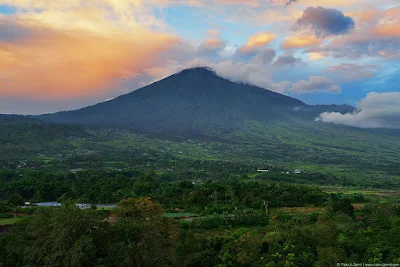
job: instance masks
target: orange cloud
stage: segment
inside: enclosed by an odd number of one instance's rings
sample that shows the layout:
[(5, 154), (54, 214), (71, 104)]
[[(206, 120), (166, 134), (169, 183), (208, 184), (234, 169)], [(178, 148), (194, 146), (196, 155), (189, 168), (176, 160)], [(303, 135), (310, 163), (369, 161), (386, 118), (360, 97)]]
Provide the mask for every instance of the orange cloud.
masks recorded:
[(372, 2), (377, 0), (302, 0), (301, 3), (302, 4), (306, 6), (315, 6), (334, 7), (348, 7), (357, 5), (364, 4), (369, 1), (371, 4)]
[(224, 4), (242, 5), (245, 5), (252, 6), (256, 7), (261, 5), (260, 1), (256, 0), (244, 0), (246, 1), (240, 0), (218, 0), (215, 2), (218, 2)]
[(247, 43), (246, 42), (246, 46), (251, 47), (262, 47), (274, 40), (277, 36), (276, 34), (266, 33), (259, 33), (250, 37)]
[(326, 57), (323, 53), (315, 52), (311, 52), (307, 54), (309, 58), (309, 60), (313, 61), (322, 59)]
[(399, 37), (400, 39), (400, 6), (396, 6), (398, 7), (391, 8), (385, 11), (382, 16), (378, 24), (371, 31), (371, 35), (375, 37)]
[(312, 46), (320, 44), (321, 41), (322, 40), (314, 36), (310, 35), (311, 36), (289, 36), (285, 38), (282, 44), (282, 48), (285, 49), (300, 48)]
[(383, 11), (373, 7), (368, 7), (367, 9), (355, 10), (348, 11), (344, 13), (345, 15), (350, 17), (354, 19), (356, 21), (355, 26), (357, 28), (361, 28), (367, 26), (371, 23), (373, 23), (378, 20), (382, 15)]
[(242, 46), (238, 49), (240, 53), (251, 53), (257, 50), (258, 49), (263, 47), (274, 40), (278, 37), (278, 35), (271, 33), (266, 32), (262, 33), (258, 33), (251, 36), (248, 40), (246, 44)]
[(0, 41), (0, 67), (1, 79), (8, 80), (0, 88), (0, 96), (24, 97), (32, 99), (46, 99), (88, 97), (95, 95), (99, 95), (112, 88), (118, 89), (121, 81), (135, 76), (144, 68), (149, 67), (158, 56), (179, 42), (177, 38), (171, 35), (148, 32), (142, 32), (140, 36), (131, 37), (118, 34), (107, 36), (98, 35), (91, 32), (79, 30), (59, 31), (40, 25), (32, 25), (27, 23), (22, 26), (30, 33), (26, 38), (21, 38), (16, 41)]
[(8, 81), (0, 87), (0, 96), (33, 98), (38, 99), (51, 99), (85, 97), (91, 97), (105, 94), (112, 90), (124, 90), (121, 85), (126, 81), (141, 74), (143, 69), (153, 66), (154, 62), (160, 56), (180, 42), (179, 38), (171, 34), (155, 31), (166, 27), (154, 14), (153, 5), (164, 4), (170, 0), (95, 0), (70, 0), (66, 1), (56, 0), (3, 0), (4, 3), (24, 11), (11, 16), (3, 16), (3, 21), (8, 20), (6, 34), (0, 37), (0, 68), (1, 78)]
[(207, 32), (208, 35), (210, 36), (219, 38), (220, 36), (220, 32), (218, 30), (214, 29), (209, 29)]
[(386, 19), (387, 20), (393, 22), (399, 22), (400, 20), (400, 6), (396, 6), (396, 7), (391, 8), (387, 10), (386, 10), (384, 15)]
[(209, 40), (205, 40), (202, 45), (208, 48), (213, 50), (223, 48), (221, 47), (225, 46), (224, 42), (222, 40), (216, 39), (207, 39)]
[(387, 24), (382, 24), (378, 25), (375, 29), (372, 30), (372, 35), (375, 37), (400, 37), (400, 28), (398, 24), (396, 23), (389, 23)]

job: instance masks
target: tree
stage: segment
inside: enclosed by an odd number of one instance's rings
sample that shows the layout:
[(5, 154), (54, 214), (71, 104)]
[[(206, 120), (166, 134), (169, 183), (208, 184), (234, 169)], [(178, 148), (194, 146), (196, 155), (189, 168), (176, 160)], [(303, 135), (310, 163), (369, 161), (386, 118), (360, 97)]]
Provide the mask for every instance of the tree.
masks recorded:
[(32, 216), (23, 223), (15, 225), (11, 234), (9, 243), (7, 247), (8, 254), (14, 256), (19, 265), (74, 267), (83, 266), (91, 266), (107, 257), (106, 252), (107, 242), (110, 238), (107, 237), (107, 224), (104, 214), (90, 210), (82, 210), (72, 205), (66, 205), (59, 208), (54, 208), (40, 209), (37, 214)]
[(175, 237), (177, 236), (176, 227), (171, 221), (163, 216), (163, 207), (158, 203), (151, 201), (150, 198), (129, 198), (118, 203), (113, 213), (118, 219), (114, 226), (115, 234), (115, 238), (120, 241), (117, 249), (119, 254), (123, 257), (127, 266), (149, 267), (154, 266), (167, 266), (172, 264), (175, 259)]
[(334, 199), (330, 205), (330, 207), (329, 208), (331, 213), (336, 213), (341, 212), (349, 216), (353, 216), (354, 207), (352, 205), (350, 200), (348, 199)]
[(316, 265), (318, 267), (332, 267), (337, 266), (338, 263), (341, 263), (345, 261), (346, 255), (344, 250), (340, 248), (332, 247), (319, 247), (318, 249), (317, 247), (318, 255), (318, 261)]
[(24, 204), (24, 199), (18, 194), (12, 194), (8, 199), (8, 204), (12, 206), (20, 206)]
[(130, 198), (121, 201), (117, 204), (114, 210), (113, 215), (120, 218), (129, 218), (135, 220), (151, 220), (158, 219), (163, 216), (163, 207), (158, 203), (152, 202), (150, 198)]
[(18, 207), (23, 205), (25, 202), (23, 198), (18, 194), (12, 194), (8, 199), (8, 205), (11, 206), (12, 209), (14, 214), (14, 217), (16, 217), (16, 212)]

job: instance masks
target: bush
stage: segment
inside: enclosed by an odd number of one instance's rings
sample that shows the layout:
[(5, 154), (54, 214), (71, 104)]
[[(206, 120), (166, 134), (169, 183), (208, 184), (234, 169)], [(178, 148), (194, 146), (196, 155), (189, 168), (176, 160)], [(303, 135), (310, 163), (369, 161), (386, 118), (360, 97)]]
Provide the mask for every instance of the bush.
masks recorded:
[(1, 214), (0, 215), (0, 219), (3, 219), (15, 217), (12, 215), (7, 213), (3, 213)]
[(345, 214), (349, 216), (353, 216), (354, 207), (351, 204), (351, 200), (349, 199), (334, 199), (329, 207), (330, 212), (333, 213), (338, 213), (340, 212)]

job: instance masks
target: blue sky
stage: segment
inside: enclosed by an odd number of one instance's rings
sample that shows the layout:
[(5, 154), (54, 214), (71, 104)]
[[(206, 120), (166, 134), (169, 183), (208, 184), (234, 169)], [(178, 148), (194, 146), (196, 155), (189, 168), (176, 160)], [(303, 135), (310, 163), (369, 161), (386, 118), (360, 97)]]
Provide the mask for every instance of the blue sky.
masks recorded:
[(7, 5), (0, 5), (0, 13), (3, 14), (8, 15), (13, 14), (17, 12), (17, 9), (14, 7)]

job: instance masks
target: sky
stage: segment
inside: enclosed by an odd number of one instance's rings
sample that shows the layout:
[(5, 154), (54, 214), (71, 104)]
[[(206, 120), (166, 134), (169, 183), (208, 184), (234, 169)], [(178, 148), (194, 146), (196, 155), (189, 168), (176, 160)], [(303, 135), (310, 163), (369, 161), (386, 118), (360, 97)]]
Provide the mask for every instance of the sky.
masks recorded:
[[(368, 111), (369, 115), (352, 114), (345, 118), (337, 114), (325, 114), (319, 118), (324, 121), (368, 127), (374, 125), (397, 128), (400, 122), (392, 123), (393, 115), (397, 122), (400, 115), (400, 0), (156, 0), (0, 0), (0, 113), (37, 114), (74, 109), (104, 101), (135, 90), (186, 68), (204, 66), (213, 68), (218, 75), (231, 80), (255, 85), (300, 99), (308, 104), (349, 104)], [(376, 106), (385, 108), (386, 112), (376, 110)]]

